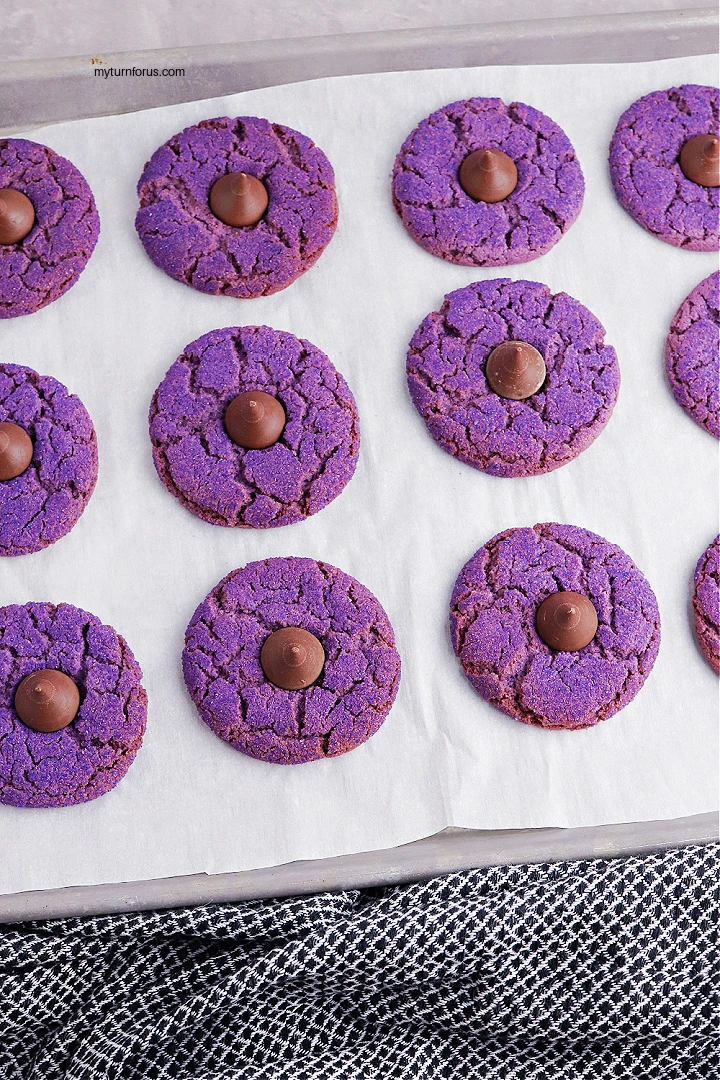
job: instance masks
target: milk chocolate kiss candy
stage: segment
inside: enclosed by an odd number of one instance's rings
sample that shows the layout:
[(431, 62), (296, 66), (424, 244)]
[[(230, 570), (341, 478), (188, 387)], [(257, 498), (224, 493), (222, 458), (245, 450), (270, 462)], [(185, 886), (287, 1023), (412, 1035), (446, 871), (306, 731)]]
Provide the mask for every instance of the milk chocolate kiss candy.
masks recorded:
[(215, 216), (228, 225), (236, 227), (254, 225), (261, 219), (268, 206), (268, 194), (264, 184), (252, 175), (241, 172), (233, 172), (220, 177), (212, 186), (209, 199), (210, 207)]
[(537, 608), (535, 622), (538, 635), (550, 648), (560, 651), (576, 651), (587, 645), (594, 638), (598, 624), (597, 613), (594, 606), (587, 596), (572, 591), (559, 591), (547, 597)]
[(15, 693), (15, 709), (22, 722), (28, 727), (39, 732), (54, 732), (65, 728), (74, 720), (79, 708), (80, 702), (79, 690), (75, 682), (62, 672), (50, 669), (42, 669), (29, 675), (22, 680)]
[(285, 427), (286, 417), (282, 404), (274, 397), (262, 391), (249, 391), (240, 394), (231, 401), (227, 407), (224, 418), (225, 430), (234, 443), (246, 449), (259, 449), (269, 447), (278, 441)]
[(471, 198), (488, 203), (495, 203), (503, 200), (515, 189), (518, 179), (517, 169), (514, 161), (500, 149), (480, 149), (469, 154), (461, 164), (459, 172), (459, 181), (464, 190)]
[(317, 681), (326, 659), (322, 644), (314, 635), (303, 629), (294, 627), (286, 627), (272, 633), (265, 641), (261, 649), (260, 662), (264, 672), (269, 681), (282, 689), (295, 690), (304, 688)]
[(720, 137), (708, 134), (701, 134), (686, 141), (682, 148), (680, 156), (680, 166), (686, 177), (693, 182), (706, 187), (720, 187)]
[(485, 372), (487, 381), (493, 391), (503, 398), (514, 400), (523, 400), (535, 394), (543, 385), (546, 375), (546, 367), (542, 356), (534, 347), (523, 341), (511, 340), (502, 343), (492, 350), (487, 360)]
[(0, 192), (0, 244), (11, 244), (16, 243), (24, 239), (32, 229), (35, 222), (35, 211), (32, 203), (27, 196), (21, 192), (11, 188), (2, 188)]
[(10, 480), (22, 474), (31, 462), (33, 454), (33, 443), (27, 432), (21, 427), (11, 422), (1, 422), (0, 427), (0, 481)]

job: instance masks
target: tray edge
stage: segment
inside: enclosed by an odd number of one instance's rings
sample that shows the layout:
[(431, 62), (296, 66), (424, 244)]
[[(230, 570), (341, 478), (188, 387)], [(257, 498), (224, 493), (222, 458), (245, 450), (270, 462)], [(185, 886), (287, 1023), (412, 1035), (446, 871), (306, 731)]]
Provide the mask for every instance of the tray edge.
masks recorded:
[(133, 882), (69, 887), (58, 889), (0, 895), (0, 923), (91, 916), (219, 903), (227, 903), (403, 884), (461, 871), (496, 866), (628, 857), (682, 847), (713, 843), (719, 839), (717, 812), (712, 812), (683, 818), (569, 829), (561, 828), (493, 831), (450, 829), (400, 847), (318, 860), (299, 861), (261, 869), (213, 875), (201, 874)]
[[(709, 44), (717, 45), (718, 13), (714, 7), (671, 11), (651, 11), (515, 21), (235, 43), (105, 55), (94, 67), (90, 56), (11, 62), (0, 66), (0, 99), (4, 118), (0, 136), (54, 122), (114, 114), (218, 96), (261, 87), (343, 75), (430, 68), (560, 63), (637, 61), (707, 53)], [(95, 67), (126, 67), (139, 64), (146, 68), (181, 67), (187, 72), (183, 80), (167, 78), (94, 78)]]

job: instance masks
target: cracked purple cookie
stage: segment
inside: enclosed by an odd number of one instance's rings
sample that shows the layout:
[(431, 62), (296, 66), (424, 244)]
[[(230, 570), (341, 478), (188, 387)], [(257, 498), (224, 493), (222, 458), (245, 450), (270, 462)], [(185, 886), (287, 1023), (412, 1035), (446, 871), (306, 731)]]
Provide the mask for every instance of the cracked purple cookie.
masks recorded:
[[(468, 561), (458, 577), (452, 594), (450, 620), (453, 646), (467, 676), (480, 695), (498, 709), (524, 722), (554, 729), (588, 727), (615, 714), (635, 697), (652, 669), (660, 645), (660, 619), (656, 599), (650, 585), (625, 552), (594, 533), (575, 526), (547, 523), (528, 528), (509, 529), (495, 536)], [(594, 607), (598, 625), (588, 644), (566, 644), (564, 649), (550, 647), (537, 630), (545, 631), (538, 618), (538, 608), (547, 606), (548, 598), (565, 592)], [(579, 623), (578, 605), (555, 604), (560, 630)]]
[[(198, 606), (187, 628), (183, 662), (184, 681), (200, 715), (214, 733), (238, 751), (267, 762), (295, 764), (338, 755), (353, 749), (377, 732), (394, 703), (400, 679), (400, 660), (389, 619), (375, 596), (358, 581), (329, 564), (305, 558), (289, 557), (254, 562), (227, 575)], [(308, 678), (279, 680), (298, 689), (284, 689), (273, 681), (281, 669), (286, 674), (293, 667)], [(295, 637), (284, 630), (292, 627)]]
[[(60, 807), (90, 801), (108, 792), (126, 775), (141, 743), (146, 725), (147, 697), (141, 682), (142, 672), (126, 642), (111, 626), (102, 624), (97, 617), (69, 604), (30, 603), (0, 607), (0, 802), (20, 807)], [(22, 683), (38, 671), (46, 678), (34, 692), (39, 701), (55, 673), (60, 672), (76, 685), (81, 703), (73, 718), (58, 730), (37, 730), (27, 725), (33, 721), (21, 704), (18, 691)]]
[(720, 437), (720, 272), (715, 272), (696, 286), (683, 302), (673, 318), (666, 344), (666, 368), (673, 394), (680, 405), (693, 420), (716, 438)]
[(708, 547), (700, 558), (696, 567), (694, 577), (693, 607), (695, 628), (701, 650), (716, 673), (720, 674), (720, 535)]
[(183, 130), (158, 149), (146, 165), (138, 185), (140, 204), (135, 227), (150, 259), (169, 276), (201, 292), (247, 298), (271, 294), (285, 288), (315, 263), (334, 234), (338, 216), (333, 169), (325, 155), (308, 137), (292, 129), (257, 117), (219, 118), (207, 120)]
[[(260, 528), (288, 525), (314, 514), (339, 495), (354, 473), (359, 451), (358, 416), (352, 392), (326, 355), (309, 342), (262, 325), (213, 330), (190, 344), (167, 373), (150, 403), (150, 431), (155, 467), (164, 485), (189, 511), (215, 525)], [(266, 426), (270, 418), (266, 395), (281, 417), (270, 433), (271, 445), (262, 439), (245, 439), (245, 445), (238, 445), (239, 431)], [(252, 424), (252, 407), (263, 414)]]
[(493, 279), (468, 285), (447, 295), (440, 310), (427, 315), (411, 340), (407, 357), (407, 377), (410, 396), (436, 442), (447, 452), (478, 469), (497, 476), (512, 477), (544, 474), (572, 460), (592, 443), (609, 420), (619, 392), (620, 374), (615, 350), (605, 343), (605, 329), (587, 308), (565, 293), (552, 294), (546, 285), (525, 280)]
[(564, 131), (551, 119), (532, 107), (515, 101), (509, 105), (496, 98), (472, 98), (447, 105), (423, 120), (405, 141), (398, 154), (392, 174), (393, 205), (409, 234), (423, 249), (450, 262), (474, 266), (500, 266), (525, 262), (543, 255), (556, 244), (578, 216), (583, 202), (584, 178), (574, 150)]
[[(686, 143), (698, 136), (707, 136), (710, 141), (720, 133), (718, 114), (720, 102), (720, 92), (714, 87), (691, 84), (651, 93), (635, 101), (621, 116), (611, 141), (609, 156), (610, 176), (619, 203), (646, 231), (675, 246), (698, 251), (718, 250), (720, 237), (720, 188), (690, 179), (681, 166), (681, 156)], [(702, 172), (688, 168), (689, 174), (706, 180)]]
[(2, 138), (0, 142), (0, 318), (10, 318), (34, 312), (62, 296), (76, 281), (90, 258), (98, 238), (100, 225), (93, 195), (83, 176), (73, 164), (49, 148), (26, 139)]
[[(0, 556), (16, 556), (38, 551), (57, 541), (72, 529), (82, 514), (94, 490), (98, 469), (97, 443), (93, 423), (80, 399), (54, 378), (40, 375), (30, 368), (12, 364), (0, 364), (0, 513)], [(11, 454), (21, 439), (28, 442), (27, 452), (16, 466)]]

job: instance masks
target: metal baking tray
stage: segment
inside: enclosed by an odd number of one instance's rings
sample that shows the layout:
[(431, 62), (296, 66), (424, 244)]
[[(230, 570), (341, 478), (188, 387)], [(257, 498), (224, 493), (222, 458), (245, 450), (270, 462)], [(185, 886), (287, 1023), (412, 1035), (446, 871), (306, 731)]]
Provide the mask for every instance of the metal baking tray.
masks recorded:
[[(380, 72), (493, 65), (621, 62), (652, 60), (713, 53), (718, 49), (718, 14), (716, 6), (684, 10), (571, 17), (352, 34), (265, 41), (9, 63), (0, 66), (0, 135), (52, 122), (121, 113), (323, 77)], [(184, 76), (107, 78), (95, 76), (95, 69), (99, 67), (184, 70)]]
[[(579, 17), (258, 42), (4, 64), (0, 71), (0, 133), (5, 135), (52, 122), (121, 113), (308, 79), (372, 72), (489, 65), (638, 61), (707, 54), (718, 50), (718, 11), (710, 7), (690, 10)], [(0, 923), (285, 896), (410, 882), (461, 870), (499, 865), (622, 856), (710, 842), (718, 838), (718, 814), (710, 813), (684, 818), (583, 828), (487, 831), (450, 828), (428, 838), (395, 848), (220, 875), (202, 874), (132, 882), (0, 895)], [(117, 68), (184, 69), (183, 77), (98, 78), (93, 72), (100, 64)]]

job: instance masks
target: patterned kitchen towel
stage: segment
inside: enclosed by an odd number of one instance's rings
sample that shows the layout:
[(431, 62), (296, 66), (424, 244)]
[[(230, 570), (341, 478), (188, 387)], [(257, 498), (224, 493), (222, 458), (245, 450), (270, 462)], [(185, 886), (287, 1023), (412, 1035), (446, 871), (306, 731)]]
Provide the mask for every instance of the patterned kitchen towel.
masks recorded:
[(720, 1041), (717, 1022), (720, 979), (717, 934), (719, 844), (632, 858), (482, 869), (400, 887), (145, 913), (24, 924), (0, 928), (0, 1077), (4, 1080), (372, 1080), (581, 1080), (585, 1078), (700, 1078), (720, 1076)]

